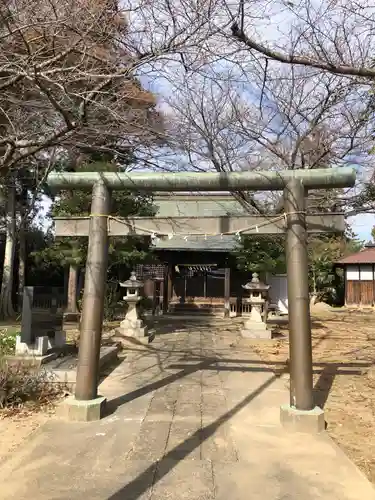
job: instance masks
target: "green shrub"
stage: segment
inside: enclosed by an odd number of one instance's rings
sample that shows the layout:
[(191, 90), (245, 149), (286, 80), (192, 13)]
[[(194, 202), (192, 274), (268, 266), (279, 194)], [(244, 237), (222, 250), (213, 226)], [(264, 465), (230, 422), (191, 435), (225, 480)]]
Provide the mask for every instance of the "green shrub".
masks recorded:
[(120, 306), (121, 306), (120, 299), (120, 293), (117, 288), (117, 283), (113, 283), (109, 282), (111, 283), (107, 283), (104, 304), (104, 321), (111, 321), (115, 320)]
[(11, 328), (3, 328), (0, 332), (0, 355), (6, 355), (13, 354), (15, 349), (16, 341), (16, 337), (19, 333), (18, 331)]
[(53, 381), (51, 374), (43, 370), (38, 369), (21, 362), (15, 364), (4, 361), (0, 361), (0, 408), (19, 408), (27, 403), (39, 406), (50, 402), (58, 396), (61, 392), (61, 386)]
[[(117, 289), (117, 283), (107, 283), (105, 296), (104, 301), (104, 310), (103, 312), (105, 321), (113, 321), (116, 317), (119, 310), (123, 307), (122, 303), (120, 299), (120, 293)], [(78, 302), (79, 311), (82, 311), (83, 299), (84, 290), (82, 288)]]

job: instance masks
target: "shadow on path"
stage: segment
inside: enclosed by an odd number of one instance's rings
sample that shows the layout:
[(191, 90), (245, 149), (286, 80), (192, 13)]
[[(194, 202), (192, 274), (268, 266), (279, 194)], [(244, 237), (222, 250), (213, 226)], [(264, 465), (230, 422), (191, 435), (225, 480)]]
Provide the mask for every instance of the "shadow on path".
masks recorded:
[[(133, 391), (109, 401), (107, 407), (107, 415), (115, 412), (118, 407), (133, 400), (172, 383), (189, 375), (202, 370), (251, 372), (271, 372), (275, 374), (236, 405), (212, 423), (197, 431), (187, 439), (168, 452), (162, 459), (156, 461), (131, 482), (125, 485), (118, 491), (108, 498), (108, 500), (136, 500), (152, 485), (156, 483), (165, 476), (182, 460), (195, 450), (200, 443), (212, 436), (217, 430), (221, 426), (259, 395), (287, 370), (287, 364), (281, 361), (271, 362), (265, 362), (261, 360), (237, 359), (213, 356), (202, 359), (202, 356), (181, 352), (181, 357), (176, 363), (168, 365), (165, 369), (178, 369), (178, 372), (146, 385)], [(363, 368), (370, 364), (354, 362), (345, 363), (316, 362), (314, 373), (319, 373), (320, 377), (314, 388), (317, 405), (323, 407), (327, 400), (335, 375), (353, 375), (361, 373)], [(197, 362), (193, 365), (186, 365), (185, 362)], [(225, 362), (228, 366), (219, 366)]]
[[(187, 439), (168, 452), (160, 461), (157, 461), (150, 466), (136, 478), (108, 498), (108, 500), (135, 500), (148, 490), (151, 475), (153, 479), (152, 484), (154, 485), (174, 468), (179, 461), (183, 460), (203, 441), (207, 439), (215, 433), (217, 429), (231, 418), (273, 383), (278, 376), (274, 375), (231, 409), (212, 423), (197, 431)], [(199, 369), (197, 364), (194, 369)], [(176, 492), (176, 498), (178, 498), (178, 492)], [(176, 459), (177, 455), (180, 458)]]
[(105, 412), (105, 416), (108, 416), (114, 413), (118, 407), (138, 398), (172, 383), (188, 375), (208, 367), (219, 360), (215, 358), (208, 358), (195, 365), (191, 365), (178, 372), (146, 385), (128, 393), (108, 401)]
[[(201, 356), (192, 356), (188, 358), (182, 356), (181, 361), (185, 362), (190, 361), (201, 361), (193, 365), (188, 365), (175, 363), (168, 366), (167, 369), (181, 369), (178, 372), (136, 389), (128, 393), (108, 401), (106, 407), (105, 416), (111, 415), (121, 406), (131, 401), (172, 383), (186, 376), (202, 370), (207, 370), (211, 369), (215, 371), (230, 372), (271, 372), (279, 376), (287, 371), (287, 363), (279, 361), (267, 362), (259, 360), (254, 360), (208, 357), (203, 360)], [(321, 368), (313, 369), (313, 373), (320, 375), (319, 379), (315, 386), (314, 390), (317, 398), (316, 402), (319, 406), (323, 407), (327, 399), (335, 377), (337, 374), (344, 375), (358, 375), (362, 374), (362, 369), (371, 365), (371, 363), (361, 363), (349, 362), (340, 363), (318, 362), (313, 365)], [(233, 366), (218, 366), (218, 363), (229, 363), (235, 365)], [(234, 366), (238, 364), (249, 365), (260, 365), (262, 366)]]
[(324, 366), (314, 387), (314, 401), (317, 406), (324, 408), (329, 396), (329, 394), (333, 385), (336, 375), (341, 374), (361, 374), (361, 372), (355, 371), (344, 371), (340, 369), (340, 363), (331, 363)]

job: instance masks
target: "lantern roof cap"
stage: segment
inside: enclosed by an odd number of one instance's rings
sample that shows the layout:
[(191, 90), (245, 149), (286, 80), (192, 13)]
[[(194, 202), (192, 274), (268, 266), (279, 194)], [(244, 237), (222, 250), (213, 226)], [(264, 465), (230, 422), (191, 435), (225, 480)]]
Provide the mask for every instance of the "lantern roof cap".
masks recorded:
[(129, 288), (140, 288), (143, 286), (143, 282), (138, 280), (134, 271), (132, 271), (131, 274), (130, 278), (124, 282), (120, 282), (120, 286), (122, 287)]
[(244, 285), (242, 285), (243, 288), (247, 290), (260, 291), (265, 291), (269, 290), (270, 286), (271, 285), (266, 285), (266, 284), (259, 280), (259, 276), (257, 273), (253, 273), (253, 275), (251, 281), (250, 281)]

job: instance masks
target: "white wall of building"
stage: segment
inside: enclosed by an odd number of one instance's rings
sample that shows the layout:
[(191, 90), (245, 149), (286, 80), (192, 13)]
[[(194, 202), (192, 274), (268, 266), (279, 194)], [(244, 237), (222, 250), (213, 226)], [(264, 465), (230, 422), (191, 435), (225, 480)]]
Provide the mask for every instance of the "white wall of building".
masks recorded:
[(360, 265), (348, 265), (345, 270), (346, 276), (346, 281), (373, 281), (375, 277), (373, 267), (371, 264), (362, 264)]
[(270, 287), (269, 292), (270, 302), (277, 305), (279, 310), (283, 314), (288, 314), (288, 307), (287, 284), (287, 274), (283, 275), (267, 275), (267, 283)]

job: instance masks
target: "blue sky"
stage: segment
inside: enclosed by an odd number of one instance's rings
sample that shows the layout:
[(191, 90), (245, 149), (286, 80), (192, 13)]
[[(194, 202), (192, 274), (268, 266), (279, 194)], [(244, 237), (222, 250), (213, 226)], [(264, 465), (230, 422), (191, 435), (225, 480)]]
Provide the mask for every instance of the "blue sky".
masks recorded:
[(355, 217), (349, 218), (349, 222), (353, 230), (357, 235), (359, 239), (367, 241), (372, 239), (371, 234), (372, 227), (375, 226), (375, 214), (360, 214)]

